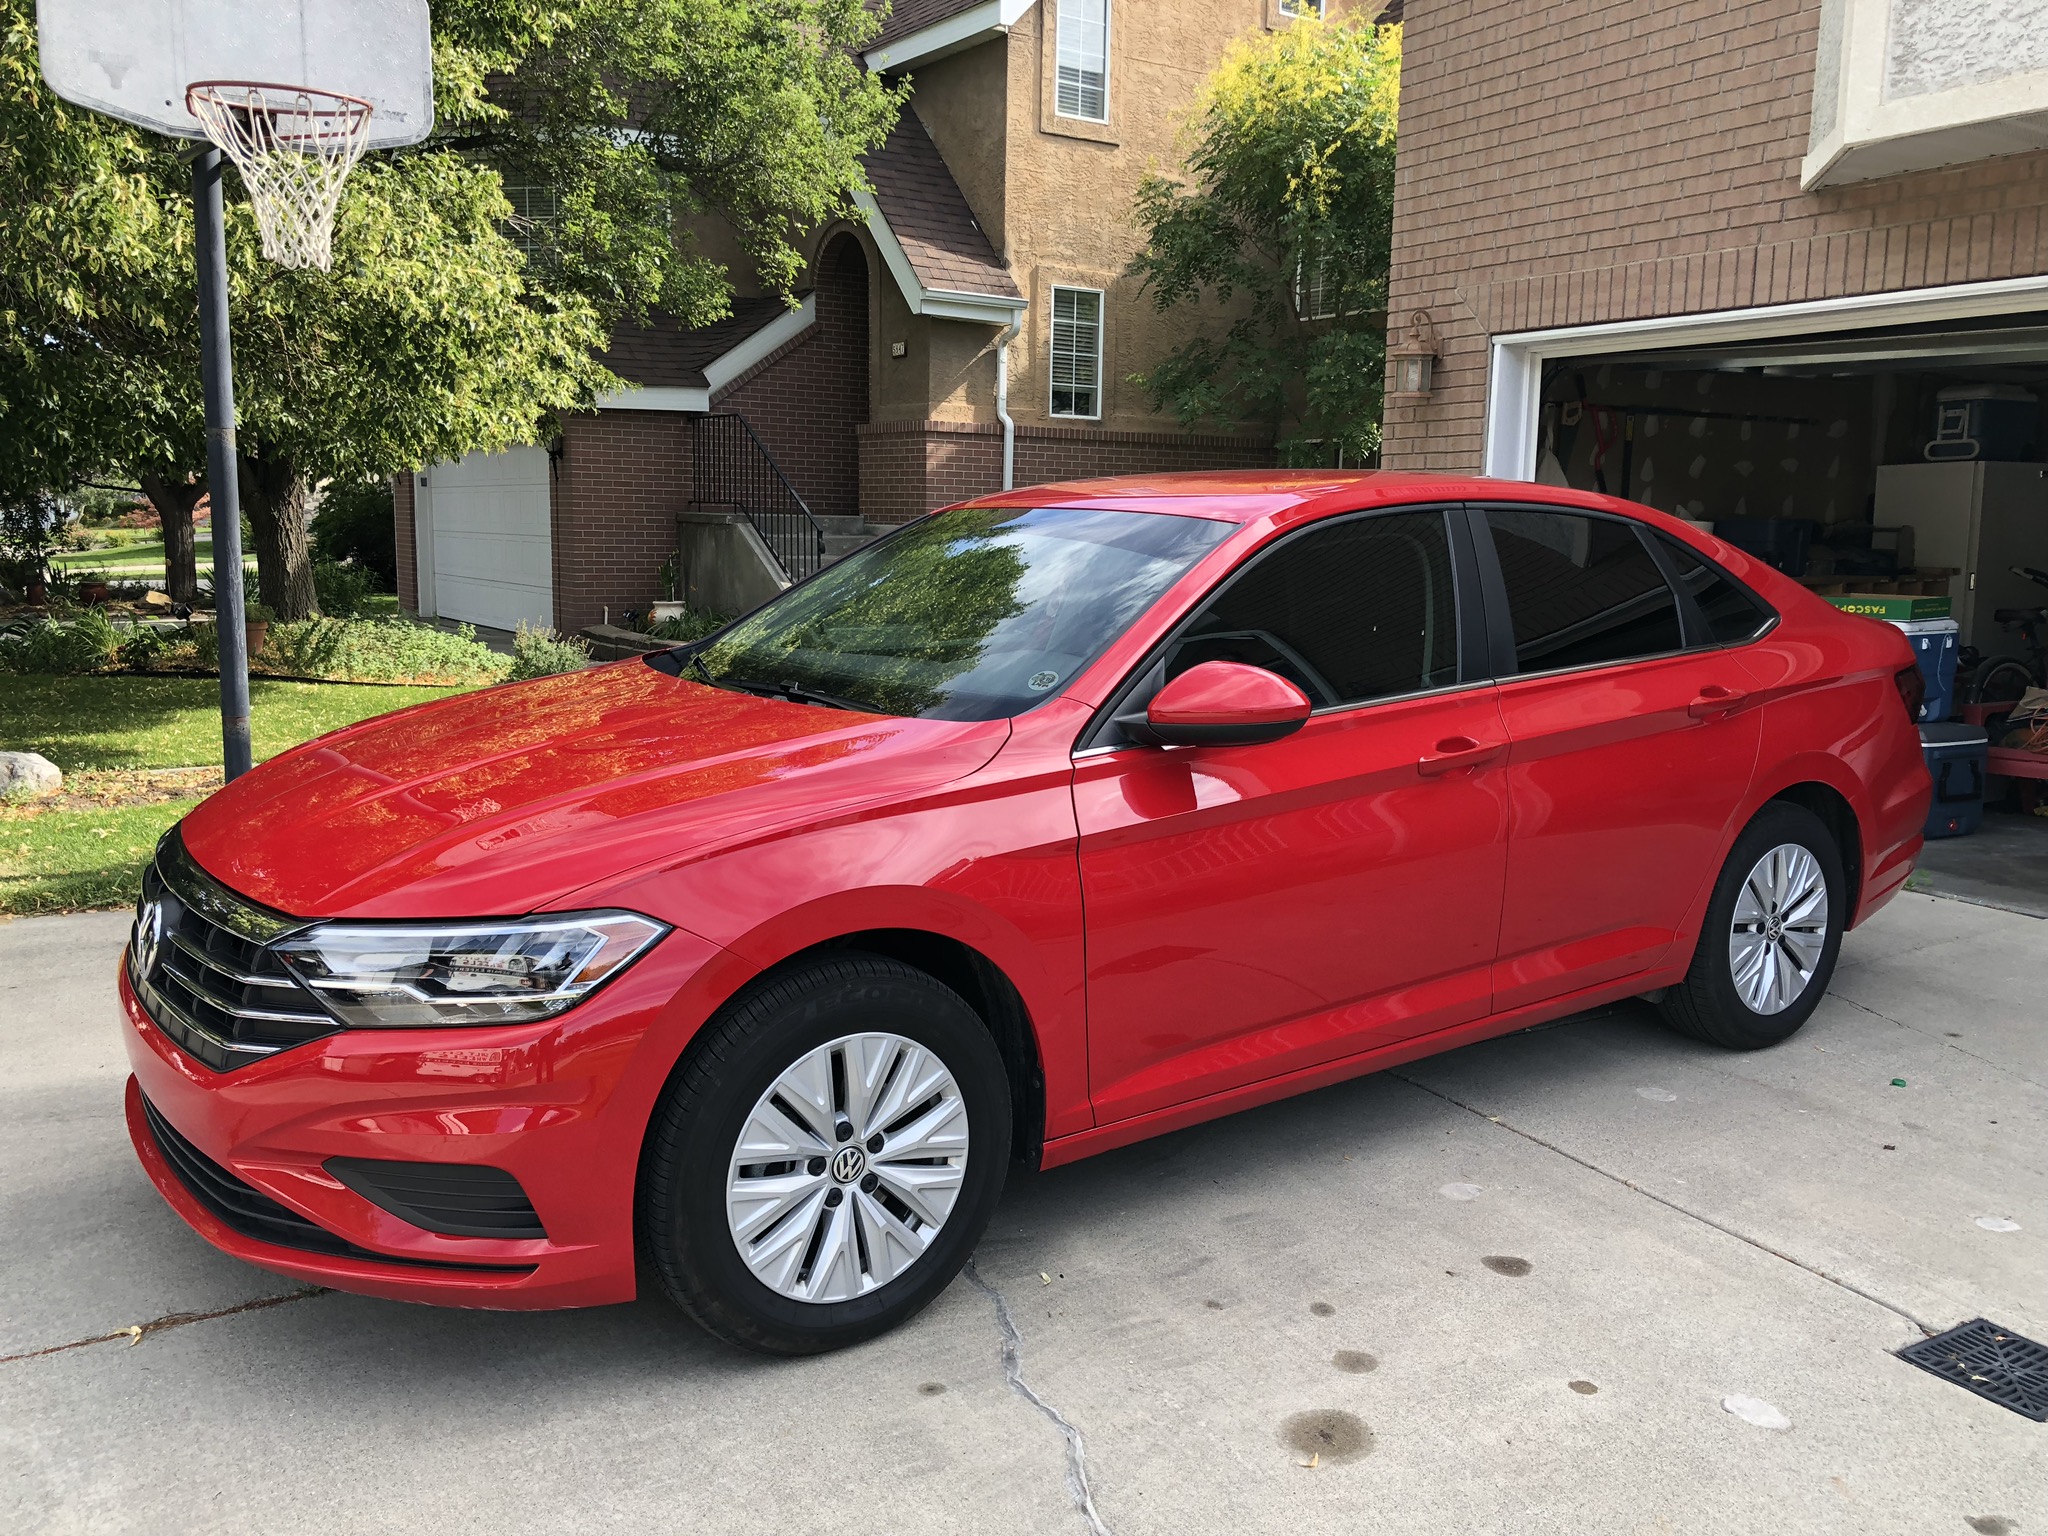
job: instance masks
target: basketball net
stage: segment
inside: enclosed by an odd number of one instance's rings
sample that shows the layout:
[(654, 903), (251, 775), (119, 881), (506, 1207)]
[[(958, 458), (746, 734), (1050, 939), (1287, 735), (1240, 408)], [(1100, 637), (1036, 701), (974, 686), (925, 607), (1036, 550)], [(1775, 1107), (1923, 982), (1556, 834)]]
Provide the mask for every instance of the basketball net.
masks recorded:
[(203, 81), (187, 87), (187, 108), (239, 171), (258, 220), (265, 257), (286, 267), (330, 269), (333, 224), (344, 182), (367, 146), (373, 105), (361, 98), (309, 88), (239, 81)]

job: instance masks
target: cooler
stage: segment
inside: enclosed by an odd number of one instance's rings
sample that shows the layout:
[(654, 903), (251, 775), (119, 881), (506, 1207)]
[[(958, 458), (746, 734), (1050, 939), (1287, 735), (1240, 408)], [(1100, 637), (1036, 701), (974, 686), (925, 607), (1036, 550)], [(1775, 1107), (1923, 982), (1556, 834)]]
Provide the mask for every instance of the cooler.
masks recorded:
[(1989, 739), (1982, 728), (1957, 724), (1930, 724), (1918, 728), (1923, 752), (1935, 790), (1923, 834), (1928, 839), (1967, 835), (1978, 830), (1983, 818)]
[(1925, 683), (1925, 693), (1919, 716), (1920, 724), (1945, 722), (1953, 712), (1955, 686), (1959, 654), (1959, 622), (1949, 618), (1904, 621), (1890, 620), (1907, 638)]

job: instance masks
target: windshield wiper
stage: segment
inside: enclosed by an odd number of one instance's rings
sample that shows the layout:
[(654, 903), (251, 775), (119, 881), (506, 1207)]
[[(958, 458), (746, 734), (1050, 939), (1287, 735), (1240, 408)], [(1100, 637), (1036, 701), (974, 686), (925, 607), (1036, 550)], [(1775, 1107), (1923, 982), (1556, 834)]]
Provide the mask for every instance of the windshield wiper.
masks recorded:
[(830, 694), (802, 687), (794, 683), (774, 684), (728, 676), (718, 680), (717, 686), (730, 688), (760, 697), (781, 698), (790, 701), (864, 713), (875, 712), (868, 706)]

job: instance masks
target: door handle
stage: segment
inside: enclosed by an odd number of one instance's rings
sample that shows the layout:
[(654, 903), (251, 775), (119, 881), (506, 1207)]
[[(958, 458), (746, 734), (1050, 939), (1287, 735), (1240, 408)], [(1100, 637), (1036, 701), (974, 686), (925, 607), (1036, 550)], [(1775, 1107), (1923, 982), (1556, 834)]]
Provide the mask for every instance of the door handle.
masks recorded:
[(1485, 744), (1465, 736), (1454, 736), (1437, 741), (1433, 753), (1422, 756), (1417, 763), (1418, 772), (1425, 777), (1439, 776), (1457, 770), (1480, 767), (1498, 758), (1504, 752), (1504, 743)]
[(1741, 707), (1749, 697), (1748, 692), (1728, 688), (1717, 684), (1707, 684), (1702, 687), (1698, 696), (1687, 706), (1687, 712), (1693, 719), (1702, 720), (1729, 713)]

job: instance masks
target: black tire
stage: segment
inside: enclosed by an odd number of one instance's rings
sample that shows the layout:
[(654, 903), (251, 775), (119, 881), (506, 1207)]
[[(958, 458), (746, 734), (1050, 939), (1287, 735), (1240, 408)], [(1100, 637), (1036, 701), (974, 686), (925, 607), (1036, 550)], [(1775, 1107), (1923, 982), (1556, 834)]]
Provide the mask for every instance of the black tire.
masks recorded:
[[(1666, 993), (1659, 1006), (1667, 1023), (1680, 1033), (1732, 1050), (1756, 1050), (1783, 1042), (1804, 1024), (1825, 994), (1835, 966), (1848, 910), (1849, 893), (1840, 851), (1826, 825), (1810, 811), (1785, 801), (1766, 805), (1737, 838), (1713, 892), (1693, 959), (1685, 979)], [(1828, 926), (1819, 960), (1798, 998), (1776, 1013), (1752, 1010), (1736, 985), (1729, 941), (1742, 884), (1765, 854), (1785, 843), (1803, 847), (1817, 861), (1827, 886)]]
[(2037, 685), (2034, 671), (2025, 660), (2014, 657), (1994, 657), (1981, 664), (1973, 676), (1971, 688), (1972, 703), (2017, 703), (2028, 689)]
[[(984, 1022), (960, 996), (924, 972), (878, 955), (846, 952), (795, 966), (735, 999), (706, 1025), (685, 1056), (655, 1112), (642, 1168), (640, 1224), (644, 1256), (670, 1297), (707, 1331), (735, 1345), (765, 1353), (797, 1357), (840, 1348), (886, 1332), (927, 1307), (963, 1267), (991, 1217), (1008, 1169), (1012, 1118), (1010, 1090), (1002, 1058)], [(783, 1295), (755, 1276), (739, 1253), (726, 1213), (727, 1180), (735, 1147), (750, 1112), (778, 1077), (805, 1055), (841, 1036), (884, 1031), (917, 1043), (937, 1055), (957, 1084), (967, 1117), (969, 1141), (962, 1185), (935, 1238), (906, 1271), (866, 1294), (840, 1301), (810, 1302)]]

